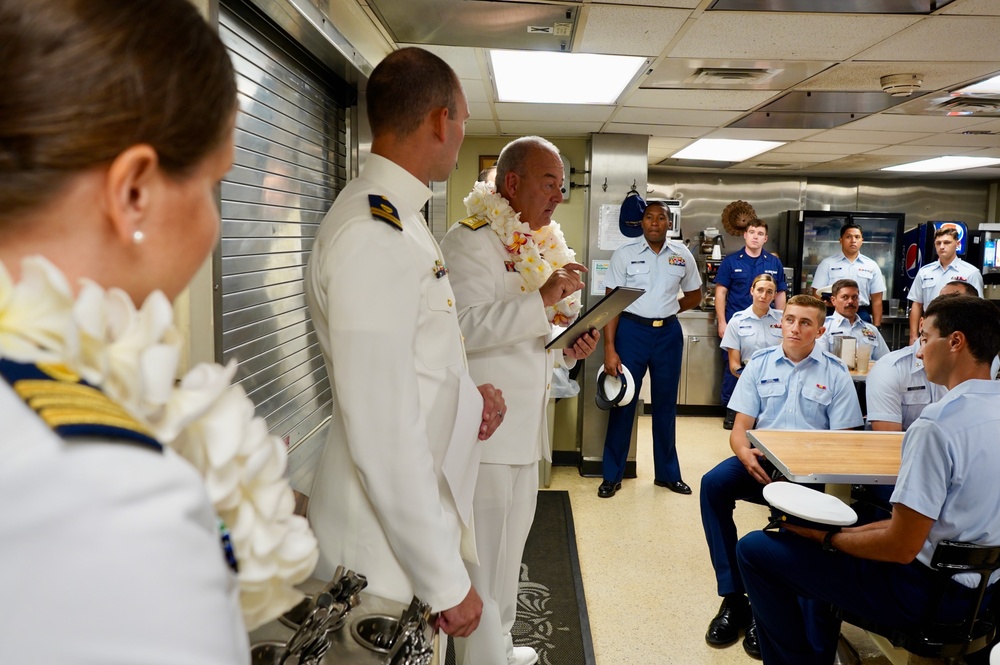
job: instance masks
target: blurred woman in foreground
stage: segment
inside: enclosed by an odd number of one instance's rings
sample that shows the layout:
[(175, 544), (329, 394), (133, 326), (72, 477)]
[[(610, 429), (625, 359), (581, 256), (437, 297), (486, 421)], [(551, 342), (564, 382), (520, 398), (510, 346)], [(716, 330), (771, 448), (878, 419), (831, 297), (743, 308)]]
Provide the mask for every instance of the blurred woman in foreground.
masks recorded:
[(171, 300), (183, 290), (214, 247), (218, 235), (217, 186), (232, 164), (236, 90), (232, 65), (219, 38), (186, 0), (0, 0), (0, 463), (0, 643), (5, 663), (249, 663), (246, 629), (274, 617), (299, 600), (291, 585), (307, 577), (316, 560), (315, 542), (303, 519), (292, 516), (292, 496), (284, 478), (284, 448), (268, 431), (239, 387), (229, 386), (235, 367), (199, 365), (176, 384), (182, 339), (172, 322)]

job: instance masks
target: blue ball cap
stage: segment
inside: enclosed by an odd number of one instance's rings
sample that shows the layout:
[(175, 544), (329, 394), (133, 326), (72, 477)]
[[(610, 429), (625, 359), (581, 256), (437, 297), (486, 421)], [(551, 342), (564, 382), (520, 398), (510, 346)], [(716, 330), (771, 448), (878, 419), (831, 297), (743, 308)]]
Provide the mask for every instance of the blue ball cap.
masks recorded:
[(620, 231), (624, 236), (632, 238), (641, 236), (643, 234), (641, 222), (646, 208), (646, 203), (636, 190), (632, 189), (627, 195), (621, 205), (619, 223)]

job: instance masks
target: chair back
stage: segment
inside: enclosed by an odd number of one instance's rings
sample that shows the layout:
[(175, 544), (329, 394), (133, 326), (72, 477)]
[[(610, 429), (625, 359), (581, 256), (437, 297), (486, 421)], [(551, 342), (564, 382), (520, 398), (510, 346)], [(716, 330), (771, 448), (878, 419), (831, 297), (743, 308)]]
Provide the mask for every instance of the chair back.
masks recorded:
[(931, 568), (940, 573), (936, 592), (937, 596), (927, 609), (928, 613), (925, 617), (925, 625), (932, 625), (937, 604), (942, 599), (949, 581), (956, 575), (962, 573), (978, 573), (980, 578), (976, 590), (976, 600), (970, 607), (968, 614), (961, 624), (959, 637), (965, 637), (967, 641), (972, 641), (976, 635), (974, 629), (981, 614), (988, 615), (981, 618), (992, 621), (992, 614), (988, 608), (982, 608), (982, 601), (992, 573), (1000, 568), (1000, 546), (986, 546), (950, 541), (940, 541), (936, 548), (931, 563)]

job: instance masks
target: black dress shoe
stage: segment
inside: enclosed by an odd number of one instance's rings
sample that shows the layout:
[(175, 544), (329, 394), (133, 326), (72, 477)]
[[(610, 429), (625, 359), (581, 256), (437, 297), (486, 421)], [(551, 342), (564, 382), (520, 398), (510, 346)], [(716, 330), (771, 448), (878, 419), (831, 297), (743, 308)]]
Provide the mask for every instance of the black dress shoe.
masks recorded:
[(666, 488), (676, 493), (687, 495), (690, 495), (692, 492), (691, 488), (682, 480), (671, 482), (656, 480), (654, 480), (654, 485)]
[(748, 627), (752, 622), (752, 615), (748, 600), (743, 596), (729, 598), (724, 598), (717, 615), (712, 619), (705, 637), (707, 644), (714, 646), (726, 646), (735, 642), (739, 637), (740, 630)]
[(598, 493), (599, 498), (609, 498), (614, 496), (617, 490), (621, 488), (621, 483), (613, 483), (609, 481), (605, 481), (599, 486)]
[(734, 426), (734, 422), (736, 413), (733, 409), (727, 409), (726, 414), (724, 421), (723, 426), (725, 430), (732, 430)]
[(760, 660), (762, 659), (755, 620), (751, 620), (750, 624), (746, 631), (742, 645), (746, 653), (753, 658)]

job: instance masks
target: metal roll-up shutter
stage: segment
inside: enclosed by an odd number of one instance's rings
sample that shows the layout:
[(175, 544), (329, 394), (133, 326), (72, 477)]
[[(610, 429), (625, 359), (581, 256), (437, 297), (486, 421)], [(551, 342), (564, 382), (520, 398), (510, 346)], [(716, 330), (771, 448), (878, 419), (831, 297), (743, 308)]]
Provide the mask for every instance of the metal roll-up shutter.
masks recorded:
[(235, 164), (221, 187), (222, 238), (221, 243), (221, 351), (223, 360), (239, 359), (238, 378), (272, 433), (283, 437), (292, 446), (323, 423), (330, 413), (331, 392), (318, 342), (306, 307), (303, 280), (313, 241), (322, 218), (347, 180), (347, 96), (352, 92), (332, 73), (251, 6), (235, 0), (225, 0), (220, 7), (220, 35), (230, 51), (237, 74), (240, 107), (235, 134)]

